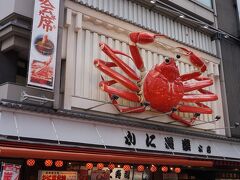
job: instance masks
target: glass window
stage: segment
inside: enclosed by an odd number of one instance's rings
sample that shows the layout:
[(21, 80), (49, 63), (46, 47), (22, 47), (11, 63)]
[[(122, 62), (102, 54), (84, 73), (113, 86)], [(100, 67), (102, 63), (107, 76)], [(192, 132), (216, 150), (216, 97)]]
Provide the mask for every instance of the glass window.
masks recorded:
[(212, 8), (212, 0), (196, 0), (199, 2), (210, 8)]

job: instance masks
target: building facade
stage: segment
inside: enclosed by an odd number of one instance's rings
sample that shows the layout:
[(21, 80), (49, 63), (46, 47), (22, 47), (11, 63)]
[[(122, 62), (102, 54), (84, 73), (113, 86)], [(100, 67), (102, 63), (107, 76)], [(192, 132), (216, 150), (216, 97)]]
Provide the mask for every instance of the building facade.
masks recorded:
[[(236, 27), (228, 29), (223, 7), (228, 7), (229, 3), (216, 0), (147, 1), (113, 0), (63, 0), (59, 1), (49, 0), (12, 0), (7, 2), (0, 2), (0, 42), (1, 47), (0, 58), (1, 63), (0, 70), (0, 124), (0, 156), (2, 164), (1, 176), (19, 176), (19, 179), (118, 179), (222, 179), (239, 179), (240, 142), (238, 138), (237, 101), (233, 94), (237, 94), (237, 70), (232, 69), (237, 66), (237, 56), (239, 44), (238, 32), (232, 32)], [(144, 68), (139, 68), (131, 49), (133, 42), (128, 35), (134, 32), (144, 32), (148, 35), (160, 34), (165, 36), (154, 36), (153, 43), (141, 43), (140, 36), (136, 43), (147, 73), (157, 64), (166, 63), (173, 57), (181, 75), (190, 74), (182, 77), (189, 77), (189, 84), (199, 84), (195, 82), (208, 82), (208, 85), (200, 85), (187, 94), (202, 98), (219, 97), (203, 103), (191, 100), (189, 105), (181, 103), (166, 113), (161, 113), (149, 107), (149, 102), (129, 101), (135, 94), (121, 87), (124, 81), (131, 90), (131, 83), (125, 75), (135, 74), (126, 70), (132, 68), (140, 77)], [(55, 38), (42, 34), (36, 38), (30, 35), (36, 33), (34, 24), (36, 20), (35, 15), (47, 19), (45, 26), (39, 21), (36, 27), (44, 29), (54, 21), (59, 20), (57, 25), (50, 27), (59, 31)], [(112, 77), (118, 83), (114, 90), (119, 96), (101, 91), (98, 83), (102, 81), (108, 86)], [(40, 76), (43, 72), (53, 74), (53, 79), (34, 80), (34, 87), (27, 78), (34, 74)], [(143, 112), (121, 113), (114, 107), (133, 109), (138, 106)], [(192, 57), (190, 51), (206, 63), (200, 65), (191, 61)], [(32, 59), (36, 54), (50, 59), (43, 62)], [(170, 81), (167, 85), (168, 92), (179, 91)], [(207, 68), (202, 71), (203, 80), (195, 75), (204, 64)], [(44, 49), (39, 45), (49, 41), (52, 49)], [(213, 109), (212, 113), (204, 114), (206, 109)], [(104, 61), (109, 62), (102, 65), (103, 69), (97, 65)], [(131, 98), (120, 98), (127, 94), (131, 94)], [(117, 65), (121, 68), (107, 70)], [(46, 85), (37, 88), (37, 83)], [(55, 2), (59, 3), (59, 8), (55, 8)], [(59, 15), (55, 13), (54, 9), (59, 9)], [(125, 63), (117, 64), (121, 58)], [(182, 107), (182, 112), (174, 112)], [(229, 54), (228, 48), (235, 52)], [(38, 5), (42, 10), (36, 10)], [(194, 109), (189, 112), (189, 106)], [(111, 50), (104, 49), (109, 46)], [(231, 43), (235, 43), (233, 49)], [(56, 38), (58, 43), (54, 44)]]
[[(239, 81), (233, 77), (237, 77), (239, 73), (237, 69), (234, 70), (232, 69), (237, 62), (235, 61), (238, 59), (239, 47), (239, 1), (230, 1), (229, 3), (225, 4), (221, 1), (216, 1), (216, 5), (218, 14), (218, 19), (219, 29), (220, 29), (225, 33), (230, 35), (221, 36), (220, 35), (219, 40), (221, 43), (221, 49), (223, 62), (223, 66), (225, 77), (225, 82), (227, 87), (228, 87), (226, 91), (227, 93), (229, 116), (230, 122), (232, 125), (239, 120), (237, 120), (239, 109), (238, 111), (238, 106), (236, 105), (236, 101), (232, 99), (232, 94), (237, 94), (238, 90), (239, 90), (237, 86), (237, 85), (233, 87), (231, 83), (235, 84), (234, 81)], [(230, 21), (223, 16), (222, 13), (223, 10), (230, 12), (229, 16), (231, 20), (232, 21)], [(239, 137), (239, 133), (236, 129), (232, 129), (232, 136), (237, 137)]]

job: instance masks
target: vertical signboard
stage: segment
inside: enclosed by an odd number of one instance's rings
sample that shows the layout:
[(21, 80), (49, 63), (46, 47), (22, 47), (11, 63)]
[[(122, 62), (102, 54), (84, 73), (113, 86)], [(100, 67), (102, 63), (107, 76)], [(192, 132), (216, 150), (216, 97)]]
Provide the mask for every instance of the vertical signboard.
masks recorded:
[(32, 35), (30, 55), (28, 74), (28, 84), (39, 87), (50, 89), (54, 89), (55, 70), (56, 62), (58, 26), (59, 11), (60, 1), (58, 0), (35, 0), (35, 6), (33, 20)]
[(10, 164), (4, 163), (2, 165), (2, 171), (1, 180), (18, 180), (19, 178), (20, 173), (21, 165)]

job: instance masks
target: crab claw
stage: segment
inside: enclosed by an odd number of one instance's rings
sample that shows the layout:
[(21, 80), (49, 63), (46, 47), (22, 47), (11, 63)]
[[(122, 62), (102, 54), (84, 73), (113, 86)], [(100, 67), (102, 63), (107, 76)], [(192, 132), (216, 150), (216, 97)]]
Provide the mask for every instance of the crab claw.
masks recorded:
[(154, 34), (145, 32), (133, 32), (129, 34), (130, 40), (134, 43), (146, 44), (154, 42), (154, 39), (157, 37), (165, 37), (165, 35), (158, 34)]
[(201, 73), (205, 72), (207, 68), (207, 67), (202, 59), (197, 56), (191, 51), (188, 50), (188, 49), (181, 47), (177, 47), (180, 49), (186, 52), (186, 55), (190, 57), (189, 58), (192, 64), (198, 68)]
[(139, 51), (138, 46), (137, 48), (137, 43), (142, 44), (146, 44), (154, 42), (154, 39), (157, 37), (167, 37), (164, 35), (159, 34), (155, 34), (144, 32), (133, 32), (129, 34), (130, 41), (129, 44), (130, 50), (134, 63), (136, 66), (140, 71), (140, 72), (144, 72), (145, 70), (144, 64), (140, 54)]

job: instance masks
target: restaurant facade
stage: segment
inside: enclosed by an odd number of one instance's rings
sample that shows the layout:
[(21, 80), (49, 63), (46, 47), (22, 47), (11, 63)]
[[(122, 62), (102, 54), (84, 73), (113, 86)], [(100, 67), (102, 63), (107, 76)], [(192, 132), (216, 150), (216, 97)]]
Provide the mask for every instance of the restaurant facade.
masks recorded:
[[(101, 180), (132, 179), (136, 180), (219, 179), (240, 179), (240, 140), (231, 136), (231, 128), (238, 129), (239, 123), (230, 126), (229, 120), (224, 77), (218, 39), (215, 38), (217, 29), (215, 25), (215, 0), (210, 5), (195, 1), (186, 1), (182, 4), (164, 3), (164, 1), (96, 0), (38, 0), (29, 2), (22, 0), (26, 5), (26, 11), (21, 14), (25, 7), (14, 5), (14, 13), (4, 12), (1, 16), (1, 56), (2, 65), (0, 93), (0, 142), (1, 178), (32, 180), (33, 179)], [(168, 69), (166, 75), (169, 79), (151, 85), (156, 79), (148, 80), (148, 74), (165, 72), (156, 68), (165, 68), (169, 64), (173, 64), (175, 74)], [(171, 80), (173, 76), (180, 80), (176, 83)], [(155, 108), (159, 104), (164, 104), (160, 109)], [(181, 12), (179, 6), (186, 6)], [(152, 89), (156, 90), (152, 93), (146, 94)], [(174, 98), (180, 98), (176, 104)]]

